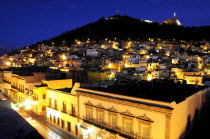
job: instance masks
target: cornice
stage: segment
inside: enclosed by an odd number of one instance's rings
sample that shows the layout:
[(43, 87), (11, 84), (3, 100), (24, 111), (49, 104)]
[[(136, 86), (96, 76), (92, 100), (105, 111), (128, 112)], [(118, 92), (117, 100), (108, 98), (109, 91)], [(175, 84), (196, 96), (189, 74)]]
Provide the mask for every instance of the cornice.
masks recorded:
[(154, 111), (162, 113), (168, 114), (170, 115), (173, 109), (174, 108), (168, 108), (160, 107), (152, 105), (148, 105), (146, 104), (133, 102), (125, 100), (122, 100), (118, 99), (105, 96), (98, 95), (82, 92), (78, 90), (76, 91), (78, 92), (80, 96), (85, 96), (91, 98), (97, 99), (110, 102), (119, 104), (124, 105), (130, 106), (132, 107), (136, 107), (141, 109), (145, 109), (150, 111)]

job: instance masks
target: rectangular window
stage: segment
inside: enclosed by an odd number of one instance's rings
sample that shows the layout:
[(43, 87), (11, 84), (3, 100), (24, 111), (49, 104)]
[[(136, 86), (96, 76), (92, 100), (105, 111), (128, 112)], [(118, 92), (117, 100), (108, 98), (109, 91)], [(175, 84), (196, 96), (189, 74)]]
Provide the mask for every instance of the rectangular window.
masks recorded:
[(125, 127), (126, 133), (128, 133), (129, 134), (132, 130), (132, 122), (130, 120), (126, 120), (125, 123)]
[(53, 99), (49, 98), (49, 107), (53, 106), (52, 105), (52, 100)]
[(141, 128), (142, 134), (141, 132), (142, 138), (143, 139), (149, 139), (149, 126), (142, 125)]
[(57, 109), (58, 109), (57, 103), (57, 99), (54, 99), (54, 108)]
[(78, 127), (79, 126), (75, 125), (75, 134), (78, 135)]
[(52, 117), (50, 113), (50, 121), (52, 121)]
[(117, 126), (117, 117), (115, 116), (111, 116), (111, 124), (112, 128), (116, 128)]
[(104, 121), (104, 113), (99, 111), (98, 114), (98, 122), (102, 124)]
[(46, 99), (46, 94), (43, 94), (43, 99)]
[(76, 116), (75, 107), (76, 106), (72, 105), (72, 115), (75, 116)]
[(65, 124), (63, 119), (62, 121), (61, 119), (61, 128), (64, 128), (65, 127), (64, 123)]
[(92, 109), (88, 108), (87, 109), (87, 119), (92, 119)]
[(57, 117), (53, 116), (53, 122), (56, 123), (56, 118)]
[(68, 131), (71, 132), (71, 123), (69, 121), (67, 124)]
[(63, 112), (67, 113), (66, 112), (66, 104), (67, 103), (63, 102)]
[(57, 124), (60, 125), (60, 118), (58, 116), (57, 120)]

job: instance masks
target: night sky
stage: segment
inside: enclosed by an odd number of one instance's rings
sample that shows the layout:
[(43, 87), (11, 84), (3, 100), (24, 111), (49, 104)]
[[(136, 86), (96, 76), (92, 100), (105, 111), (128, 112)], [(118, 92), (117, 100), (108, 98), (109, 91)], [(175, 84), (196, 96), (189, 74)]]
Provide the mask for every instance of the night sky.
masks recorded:
[(173, 17), (173, 13), (176, 12), (177, 17), (181, 22), (185, 26), (205, 26), (210, 25), (210, 0), (105, 0), (38, 0), (0, 0), (0, 48), (10, 47), (14, 47), (18, 48), (30, 45), (39, 41), (53, 37), (59, 35), (64, 32), (70, 30), (80, 27), (88, 23), (94, 22), (102, 17), (106, 17), (114, 15), (118, 10), (121, 15), (126, 15), (137, 18), (143, 19), (147, 19), (159, 22), (161, 22), (169, 18)]

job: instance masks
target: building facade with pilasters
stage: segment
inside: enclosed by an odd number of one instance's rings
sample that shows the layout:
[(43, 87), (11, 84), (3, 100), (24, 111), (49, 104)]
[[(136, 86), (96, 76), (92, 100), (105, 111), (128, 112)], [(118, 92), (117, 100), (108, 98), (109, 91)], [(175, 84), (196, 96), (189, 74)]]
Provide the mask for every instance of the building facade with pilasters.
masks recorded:
[(81, 109), (80, 114), (81, 122), (79, 126), (79, 131), (82, 136), (87, 139), (91, 138), (104, 139), (123, 139), (127, 138), (140, 139), (165, 139), (169, 139), (170, 125), (170, 119), (172, 112), (173, 108), (172, 108), (170, 103), (158, 102), (156, 101), (139, 99), (126, 96), (110, 94), (103, 92), (95, 91), (81, 88), (77, 90), (78, 94), (80, 100), (79, 107)]
[[(202, 110), (205, 104), (209, 103), (207, 98), (209, 97), (210, 89), (205, 87), (197, 88), (192, 88), (196, 86), (187, 86), (183, 92), (185, 92), (185, 90), (189, 90), (189, 94), (183, 97), (179, 97), (173, 101), (163, 101), (152, 99), (128, 96), (107, 92), (99, 90), (93, 88), (93, 89), (78, 88), (77, 91), (79, 103), (79, 114), (78, 133), (80, 138), (87, 139), (125, 139), (129, 138), (136, 139), (176, 139), (178, 138), (183, 139), (189, 132), (197, 121), (201, 118), (202, 114)], [(190, 87), (193, 91), (190, 92)], [(166, 96), (170, 98), (172, 96)]]

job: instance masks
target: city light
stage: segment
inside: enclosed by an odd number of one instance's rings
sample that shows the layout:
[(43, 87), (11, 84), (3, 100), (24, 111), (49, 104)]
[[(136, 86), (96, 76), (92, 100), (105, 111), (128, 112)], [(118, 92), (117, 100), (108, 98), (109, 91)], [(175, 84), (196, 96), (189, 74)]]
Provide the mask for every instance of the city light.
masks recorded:
[(33, 101), (32, 101), (29, 99), (25, 99), (25, 100), (21, 105), (20, 103), (19, 107), (23, 107), (24, 106), (26, 110), (28, 110), (32, 108), (31, 105), (33, 104), (37, 104), (37, 102)]
[(147, 81), (151, 81), (152, 79), (152, 75), (150, 74), (148, 75), (147, 76)]
[(67, 56), (63, 55), (61, 56), (63, 60), (66, 60), (67, 58)]
[(112, 64), (110, 62), (108, 65), (108, 68), (112, 68)]
[(5, 62), (6, 67), (7, 66), (10, 66), (11, 64), (11, 62)]
[(81, 44), (81, 42), (79, 41), (77, 41), (77, 44)]

